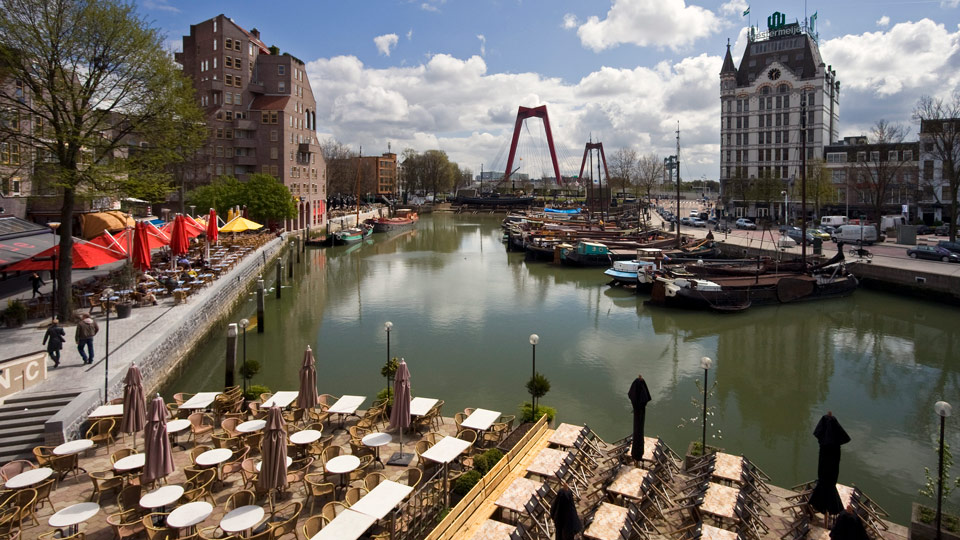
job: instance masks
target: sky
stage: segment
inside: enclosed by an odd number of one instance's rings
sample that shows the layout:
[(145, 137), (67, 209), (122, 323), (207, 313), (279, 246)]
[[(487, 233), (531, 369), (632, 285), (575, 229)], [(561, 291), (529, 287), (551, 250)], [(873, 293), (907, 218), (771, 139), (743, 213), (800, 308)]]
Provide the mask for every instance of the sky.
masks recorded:
[[(676, 154), (676, 132), (679, 124), (683, 178), (716, 179), (719, 173), (719, 72), (729, 39), (737, 65), (745, 45), (748, 21), (765, 26), (767, 16), (778, 10), (791, 22), (816, 13), (821, 55), (836, 71), (840, 84), (840, 135), (865, 135), (879, 119), (904, 124), (914, 140), (919, 126), (910, 117), (919, 96), (948, 97), (960, 88), (960, 0), (723, 1), (653, 0), (376, 0), (293, 2), (288, 0), (215, 2), (171, 0), (137, 0), (140, 13), (166, 35), (169, 49), (178, 51), (190, 25), (223, 13), (245, 29), (258, 28), (263, 41), (304, 60), (317, 103), (318, 140), (333, 138), (368, 155), (392, 151), (441, 149), (463, 168), (503, 171), (518, 107), (546, 105), (563, 175), (577, 174), (587, 140), (603, 142), (608, 161), (619, 147), (664, 156)], [(552, 176), (541, 122), (528, 120), (520, 139), (521, 173)]]

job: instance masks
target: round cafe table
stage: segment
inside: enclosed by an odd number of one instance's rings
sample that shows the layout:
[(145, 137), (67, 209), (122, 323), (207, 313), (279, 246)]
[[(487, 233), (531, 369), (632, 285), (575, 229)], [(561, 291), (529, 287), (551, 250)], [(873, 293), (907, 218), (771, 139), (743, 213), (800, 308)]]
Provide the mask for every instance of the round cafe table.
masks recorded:
[[(258, 472), (261, 470), (262, 462), (263, 461), (257, 461), (255, 465), (255, 467)], [(286, 466), (289, 467), (292, 463), (292, 458), (288, 457), (286, 459)]]
[(173, 443), (182, 449), (186, 449), (179, 441), (179, 433), (188, 429), (191, 424), (189, 420), (185, 419), (176, 419), (166, 423), (166, 427), (169, 435), (173, 435), (174, 437)]
[(356, 456), (349, 454), (335, 457), (328, 460), (325, 466), (325, 470), (330, 473), (340, 475), (340, 480), (341, 488), (345, 483), (346, 475), (359, 467), (360, 463), (360, 459)]
[(238, 533), (246, 531), (252, 528), (256, 525), (263, 519), (265, 512), (262, 507), (255, 505), (247, 505), (236, 508), (224, 516), (221, 520), (219, 525), (222, 530), (229, 533)]
[(202, 501), (194, 501), (181, 506), (173, 510), (167, 517), (166, 523), (170, 527), (180, 529), (189, 528), (191, 529), (209, 517), (213, 510), (212, 504)]
[(86, 450), (94, 446), (94, 441), (87, 439), (78, 439), (64, 443), (56, 447), (52, 451), (54, 455), (60, 456), (77, 454)]
[(44, 481), (52, 475), (54, 471), (49, 468), (44, 467), (25, 471), (11, 478), (5, 483), (5, 487), (9, 489), (19, 489), (29, 487)]
[(99, 504), (91, 502), (85, 502), (76, 504), (62, 509), (49, 517), (48, 522), (49, 526), (59, 529), (67, 528), (68, 532), (63, 536), (72, 536), (78, 533), (78, 524), (86, 521), (91, 518), (99, 512), (100, 508)]
[(112, 467), (117, 471), (129, 471), (144, 467), (145, 463), (145, 453), (139, 453), (127, 456), (116, 461)]
[(239, 432), (246, 433), (250, 433), (262, 430), (266, 424), (266, 420), (259, 419), (261, 420), (253, 420), (244, 422), (237, 425), (235, 429)]
[(392, 441), (392, 436), (387, 433), (375, 432), (365, 435), (362, 439), (362, 444), (368, 447), (374, 448), (375, 452), (375, 461), (381, 464), (385, 468), (380, 456), (380, 447), (384, 446)]
[(160, 512), (164, 512), (165, 507), (174, 503), (184, 494), (184, 487), (177, 485), (167, 485), (161, 487), (146, 494), (140, 498), (139, 504), (142, 508), (149, 509), (159, 509)]
[(195, 460), (197, 465), (203, 467), (209, 467), (216, 466), (226, 461), (232, 457), (233, 453), (232, 449), (222, 448), (217, 448), (206, 451), (198, 455)]
[(296, 432), (289, 436), (289, 441), (297, 445), (307, 445), (312, 443), (319, 439), (322, 435), (322, 432), (317, 430), (308, 429)]

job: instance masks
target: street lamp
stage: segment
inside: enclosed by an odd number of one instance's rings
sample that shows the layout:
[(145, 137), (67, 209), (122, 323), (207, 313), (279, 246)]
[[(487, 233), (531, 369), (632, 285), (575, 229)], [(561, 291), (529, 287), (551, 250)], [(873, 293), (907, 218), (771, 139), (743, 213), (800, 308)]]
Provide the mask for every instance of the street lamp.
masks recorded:
[(243, 360), (242, 367), (241, 376), (243, 380), (243, 386), (244, 394), (246, 393), (247, 385), (247, 368), (246, 364), (247, 360), (246, 347), (246, 330), (249, 323), (248, 319), (244, 318), (239, 321), (239, 323), (242, 329), (243, 355)]
[(109, 363), (109, 331), (110, 327), (109, 323), (110, 319), (110, 303), (118, 298), (114, 296), (114, 290), (111, 288), (107, 288), (103, 291), (103, 295), (106, 296), (106, 319), (105, 342), (105, 360), (104, 383), (104, 404), (108, 404), (108, 385)]
[(947, 402), (943, 401), (939, 401), (935, 403), (934, 409), (940, 417), (939, 459), (938, 480), (937, 510), (936, 515), (936, 539), (941, 540), (941, 520), (942, 516), (941, 512), (943, 492), (944, 456), (944, 438), (945, 418), (951, 415), (952, 409), (951, 405)]
[(387, 345), (386, 372), (387, 392), (388, 400), (390, 395), (390, 376), (389, 367), (391, 358), (390, 353), (390, 337), (391, 331), (393, 324), (390, 320), (384, 323), (384, 328), (386, 332), (387, 336)]
[(703, 405), (702, 432), (702, 438), (701, 455), (704, 456), (707, 454), (705, 440), (707, 417), (708, 376), (708, 371), (711, 367), (713, 362), (711, 358), (707, 357), (702, 357), (699, 364), (704, 371)]
[[(529, 337), (529, 342), (532, 346), (532, 376), (531, 380), (532, 382), (536, 375), (535, 362), (536, 364), (535, 357), (536, 346), (539, 341), (539, 336), (536, 334), (531, 334)], [(534, 394), (531, 390), (531, 402), (533, 414), (534, 419), (536, 416), (537, 408), (536, 403), (536, 399)]]
[(785, 196), (784, 197), (784, 225), (788, 224), (788, 192), (784, 190), (785, 191), (781, 191), (781, 195)]

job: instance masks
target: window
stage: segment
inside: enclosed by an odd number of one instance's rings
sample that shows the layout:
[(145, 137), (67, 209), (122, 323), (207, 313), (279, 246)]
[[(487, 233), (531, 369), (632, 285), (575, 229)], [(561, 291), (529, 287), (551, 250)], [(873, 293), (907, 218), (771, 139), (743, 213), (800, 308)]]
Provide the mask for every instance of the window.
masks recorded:
[(225, 49), (230, 50), (233, 48), (232, 41), (232, 39), (230, 38), (226, 38), (225, 41)]
[(279, 75), (284, 75), (285, 73), (285, 66), (281, 64), (276, 67), (278, 68), (277, 73)]
[(241, 93), (238, 92), (234, 94), (234, 104), (237, 105), (242, 105)]
[[(214, 57), (213, 60), (213, 68), (216, 69), (217, 67), (217, 57)], [(214, 79), (216, 79), (216, 76), (214, 76)]]
[(896, 151), (889, 151), (888, 154), (888, 161), (898, 161), (898, 152)]
[(240, 40), (234, 40), (234, 48), (233, 46), (234, 51), (238, 51), (238, 52), (242, 50), (242, 44)]
[(761, 128), (765, 127), (765, 117), (764, 115), (760, 115), (759, 118), (759, 127), (761, 127)]
[(254, 47), (252, 42), (250, 42), (249, 45), (249, 55), (252, 56), (254, 55)]
[(233, 97), (232, 93), (226, 91), (225, 96), (225, 104), (233, 104)]
[(826, 161), (829, 163), (845, 163), (847, 160), (847, 154), (844, 152), (828, 152), (826, 156)]
[(215, 169), (217, 177), (218, 176), (222, 176), (223, 174), (223, 165), (221, 164), (216, 164)]
[(215, 148), (215, 157), (222, 157), (224, 156), (223, 147), (224, 146), (218, 145)]
[(213, 22), (213, 32), (216, 33), (217, 31), (217, 22), (215, 19)]
[(269, 174), (270, 172), (270, 166), (268, 165), (262, 165), (261, 172), (264, 174)]
[(277, 111), (271, 111), (270, 114), (270, 123), (273, 124), (278, 124), (279, 114)]
[(261, 114), (261, 124), (268, 124), (269, 122), (269, 111), (262, 111)]
[(934, 162), (931, 160), (925, 160), (923, 163), (923, 179), (929, 181), (933, 180), (934, 174)]
[(217, 49), (218, 44), (218, 40), (214, 40), (213, 43), (213, 50), (216, 51)]
[(219, 139), (223, 139), (224, 137), (224, 132), (223, 128), (216, 128), (216, 138)]
[(880, 160), (880, 152), (878, 151), (871, 151), (870, 154), (870, 160), (873, 162), (879, 162)]
[(233, 130), (228, 128), (228, 129), (225, 130), (225, 138), (229, 140), (232, 140), (233, 138)]
[(903, 161), (912, 161), (913, 159), (912, 151), (910, 150), (905, 150), (902, 155)]
[(234, 148), (230, 147), (226, 147), (225, 150), (225, 157), (228, 158), (233, 158), (234, 156)]
[(275, 143), (278, 139), (278, 130), (274, 129), (270, 131), (270, 141)]
[(232, 68), (233, 66), (233, 60), (231, 56), (225, 56), (224, 64), (226, 68)]
[(765, 108), (765, 101), (762, 97), (759, 101), (759, 108), (760, 110), (764, 110)]
[(285, 82), (283, 81), (279, 81), (278, 84), (278, 92), (282, 93), (285, 92)]
[(270, 166), (271, 174), (272, 176), (277, 177), (278, 175), (278, 166), (276, 165), (272, 165)]
[(278, 159), (278, 148), (276, 147), (271, 147), (270, 150), (270, 159), (274, 159), (274, 160)]

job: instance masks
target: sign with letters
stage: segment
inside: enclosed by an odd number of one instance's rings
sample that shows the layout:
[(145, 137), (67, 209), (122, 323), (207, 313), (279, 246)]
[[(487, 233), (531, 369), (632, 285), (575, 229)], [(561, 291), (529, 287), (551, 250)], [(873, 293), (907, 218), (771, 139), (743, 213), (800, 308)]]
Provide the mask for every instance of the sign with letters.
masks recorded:
[(15, 393), (40, 383), (47, 378), (46, 362), (47, 356), (46, 350), (32, 353), (9, 359), (0, 361), (0, 398), (5, 398)]

